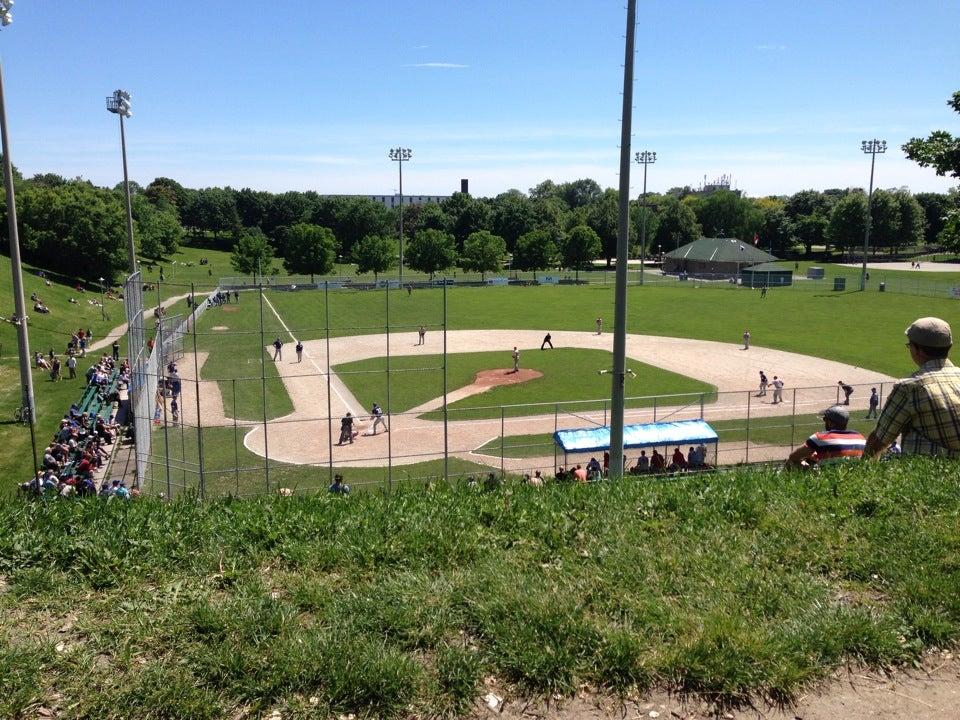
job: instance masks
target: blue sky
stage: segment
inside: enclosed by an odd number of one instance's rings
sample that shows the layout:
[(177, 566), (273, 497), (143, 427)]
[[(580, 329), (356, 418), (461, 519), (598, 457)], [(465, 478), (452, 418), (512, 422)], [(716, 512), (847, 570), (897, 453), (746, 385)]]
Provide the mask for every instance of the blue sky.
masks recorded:
[[(604, 186), (617, 187), (625, 5), (624, 0), (394, 0), (235, 2), (215, 0), (169, 3), (141, 0), (18, 0), (13, 25), (0, 32), (13, 160), (24, 173), (53, 172), (111, 186), (121, 178), (117, 118), (106, 112), (103, 99), (118, 87), (133, 95), (134, 117), (126, 124), (131, 177), (144, 185), (157, 176), (170, 176), (192, 187), (213, 185), (342, 193), (389, 194), (397, 190), (396, 164), (386, 158), (389, 147), (410, 146), (414, 159), (404, 167), (404, 192), (414, 194), (449, 194), (467, 177), (473, 194), (493, 195), (511, 188), (528, 189), (546, 178), (560, 182), (590, 176)], [(906, 161), (898, 147), (908, 138), (941, 128), (960, 133), (960, 119), (944, 103), (960, 85), (960, 4), (957, 0), (752, 2), (639, 0), (632, 150), (656, 149), (659, 161), (650, 169), (649, 190), (657, 191), (730, 173), (736, 186), (752, 196), (867, 184), (869, 161), (860, 151), (860, 140), (875, 137), (888, 140), (891, 149), (877, 161), (877, 186), (945, 191), (952, 183)], [(640, 175), (635, 165), (631, 185), (639, 193)]]

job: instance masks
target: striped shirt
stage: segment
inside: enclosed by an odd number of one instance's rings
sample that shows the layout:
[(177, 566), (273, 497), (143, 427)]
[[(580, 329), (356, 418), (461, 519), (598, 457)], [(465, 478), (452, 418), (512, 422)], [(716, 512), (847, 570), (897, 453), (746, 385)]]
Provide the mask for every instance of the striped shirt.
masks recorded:
[(862, 456), (865, 448), (866, 440), (861, 433), (851, 430), (826, 430), (810, 436), (806, 442), (806, 446), (814, 452), (816, 461), (820, 463), (851, 458), (856, 459)]
[(878, 441), (885, 444), (891, 443), (902, 432), (902, 450), (905, 454), (943, 455), (960, 459), (960, 370), (947, 359), (931, 359), (924, 363), (911, 377), (899, 381), (891, 392), (878, 419), (874, 434)]

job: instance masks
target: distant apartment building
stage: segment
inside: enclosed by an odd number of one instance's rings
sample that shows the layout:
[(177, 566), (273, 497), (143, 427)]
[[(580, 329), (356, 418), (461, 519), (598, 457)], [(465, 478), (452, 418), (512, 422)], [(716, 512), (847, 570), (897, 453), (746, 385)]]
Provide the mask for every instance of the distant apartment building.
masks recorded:
[[(434, 203), (438, 204), (450, 198), (450, 195), (411, 195), (403, 194), (403, 206), (418, 205), (422, 205), (430, 203)], [(339, 195), (339, 197), (364, 197), (383, 204), (389, 208), (399, 207), (400, 203), (400, 194), (392, 195)]]

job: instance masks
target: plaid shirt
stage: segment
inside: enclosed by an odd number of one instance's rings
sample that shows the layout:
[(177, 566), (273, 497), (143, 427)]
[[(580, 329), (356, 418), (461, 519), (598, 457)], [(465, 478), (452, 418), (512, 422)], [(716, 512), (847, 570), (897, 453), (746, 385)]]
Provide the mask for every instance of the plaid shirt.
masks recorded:
[(911, 377), (899, 381), (892, 390), (878, 419), (874, 434), (881, 443), (889, 444), (902, 432), (902, 449), (904, 454), (943, 455), (960, 459), (960, 370), (947, 359), (933, 359), (927, 361)]

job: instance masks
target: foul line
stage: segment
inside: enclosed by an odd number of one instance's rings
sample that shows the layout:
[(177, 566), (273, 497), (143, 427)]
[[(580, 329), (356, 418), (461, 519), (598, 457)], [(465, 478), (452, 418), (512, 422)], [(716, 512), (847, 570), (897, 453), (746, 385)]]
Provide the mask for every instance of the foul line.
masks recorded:
[[(267, 297), (263, 295), (264, 300), (292, 340), (297, 341), (297, 339)], [(332, 379), (332, 374), (329, 386), (337, 396), (350, 413), (354, 410), (344, 396), (340, 393)], [(312, 357), (305, 351), (307, 358), (321, 376), (327, 376), (325, 370), (318, 366)]]

